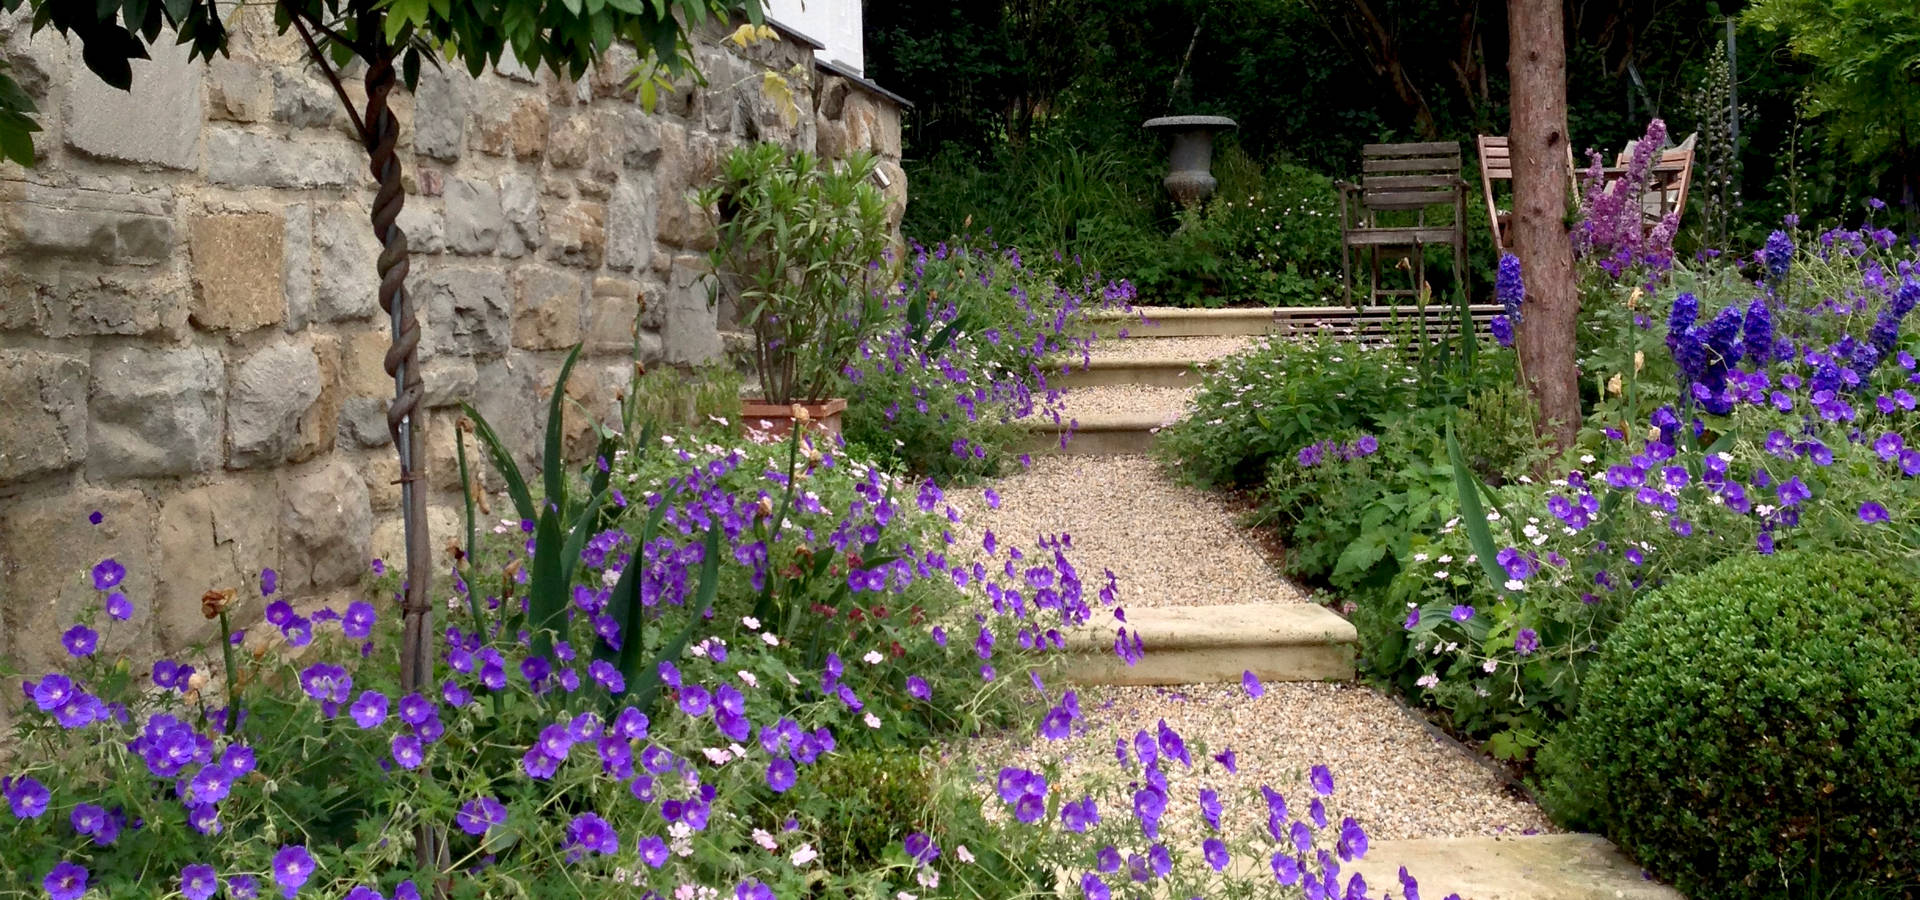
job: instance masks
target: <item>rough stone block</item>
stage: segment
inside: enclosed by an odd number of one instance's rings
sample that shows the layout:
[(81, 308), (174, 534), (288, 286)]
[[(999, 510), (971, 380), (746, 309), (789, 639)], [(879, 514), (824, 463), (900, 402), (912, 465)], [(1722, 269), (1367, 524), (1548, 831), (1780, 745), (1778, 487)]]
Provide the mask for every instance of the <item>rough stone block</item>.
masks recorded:
[(0, 187), (0, 245), (16, 258), (47, 256), (78, 258), (109, 265), (152, 265), (170, 260), (176, 242), (170, 197), (134, 194), (121, 190), (57, 187), (20, 182)]
[(300, 189), (357, 185), (364, 181), (367, 163), (364, 151), (346, 139), (332, 139), (309, 133), (297, 137), (257, 134), (227, 127), (214, 127), (207, 132), (208, 180), (214, 184)]
[(694, 192), (708, 183), (714, 175), (713, 147), (705, 142), (692, 142), (682, 126), (662, 123), (662, 152), (653, 172), (657, 211), (655, 233), (658, 241), (670, 247), (703, 252), (712, 249), (716, 241), (712, 216), (695, 203)]
[(80, 41), (70, 41), (71, 71), (79, 73), (69, 81), (64, 131), (66, 143), (77, 151), (95, 157), (126, 162), (152, 164), (178, 169), (197, 169), (200, 132), (203, 124), (202, 91), (203, 67), (189, 58), (190, 47), (175, 44), (170, 36), (148, 44), (150, 59), (132, 61), (132, 86), (128, 92), (109, 86), (83, 68)]
[(314, 320), (327, 322), (369, 318), (379, 312), (377, 296), (379, 280), (376, 265), (380, 246), (372, 231), (368, 210), (358, 202), (346, 202), (317, 208), (313, 227), (317, 267), (314, 310)]
[(510, 346), (512, 294), (505, 273), (491, 268), (459, 267), (437, 267), (425, 273), (417, 271), (413, 282), (423, 314), (424, 332), (421, 349), (423, 356), (431, 357), (446, 354), (479, 358), (501, 356)]
[(537, 95), (521, 95), (516, 92), (498, 91), (505, 96), (495, 96), (492, 102), (478, 104), (474, 110), (472, 146), (484, 153), (529, 161), (539, 158), (546, 150), (549, 128), (549, 116), (546, 99)]
[(399, 508), (401, 499), (398, 458), (392, 453), (379, 453), (370, 455), (359, 464), (369, 494), (371, 510), (375, 513), (390, 512)]
[(585, 305), (585, 280), (575, 273), (537, 266), (519, 269), (515, 277), (518, 299), (514, 310), (513, 346), (528, 350), (556, 350), (570, 347), (582, 340), (582, 323)]
[[(435, 561), (440, 562), (447, 559), (446, 547), (464, 543), (463, 513), (450, 506), (430, 504), (427, 510), (427, 524)], [(396, 568), (401, 566), (405, 558), (404, 521), (395, 515), (383, 519), (374, 529), (370, 543), (370, 555)]]
[(499, 252), (502, 256), (517, 258), (545, 243), (545, 230), (537, 185), (531, 177), (515, 174), (506, 174), (499, 178), (501, 210), (508, 227), (502, 230)]
[(343, 116), (337, 96), (320, 76), (308, 74), (305, 68), (278, 67), (272, 71), (274, 121), (291, 126), (307, 128), (325, 128)]
[(605, 229), (606, 207), (602, 203), (586, 200), (550, 201), (545, 216), (547, 236), (543, 257), (563, 264), (599, 268), (605, 259), (606, 239)]
[(84, 460), (88, 451), (86, 391), (88, 367), (83, 357), (28, 350), (0, 349), (0, 487), (60, 470)]
[(656, 218), (654, 214), (655, 202), (651, 180), (643, 176), (629, 176), (622, 178), (612, 191), (606, 205), (606, 263), (611, 268), (628, 271), (645, 269), (650, 265), (654, 251)]
[(471, 400), (477, 387), (478, 369), (472, 360), (454, 356), (447, 356), (424, 362), (422, 369), (424, 388), (423, 404), (429, 408), (455, 406), (462, 402)]
[(289, 204), (283, 211), (284, 223), (282, 239), (282, 286), (287, 308), (287, 329), (291, 331), (304, 328), (313, 316), (314, 295), (313, 216), (309, 204)]
[(208, 590), (236, 590), (236, 602), (228, 610), (236, 628), (261, 620), (264, 603), (259, 594), (259, 573), (263, 568), (280, 566), (277, 483), (270, 477), (226, 481), (178, 493), (161, 500), (156, 535), (158, 553), (158, 584), (153, 603), (156, 631), (163, 647), (180, 648), (218, 638), (218, 624), (202, 615), (200, 598)]
[(570, 112), (552, 116), (549, 135), (546, 162), (555, 169), (576, 168), (584, 167), (588, 163), (590, 143), (596, 130), (595, 124), (585, 112)]
[(343, 403), (339, 428), (340, 438), (363, 448), (376, 448), (390, 445), (392, 440), (386, 424), (385, 413), (388, 401), (378, 397), (347, 397)]
[[(538, 468), (542, 445), (546, 404), (552, 385), (551, 378), (543, 378), (537, 360), (530, 354), (517, 351), (504, 358), (481, 365), (478, 387), (471, 405), (489, 422), (520, 464), (524, 473), (531, 479)], [(442, 481), (436, 474), (435, 487), (454, 487), (457, 483), (457, 473)], [(453, 453), (449, 440), (448, 453)]]
[(300, 421), (322, 393), (320, 363), (308, 339), (284, 340), (263, 347), (233, 367), (227, 413), (229, 440), (228, 466), (236, 468), (284, 462), (300, 442)]
[(716, 305), (710, 302), (713, 280), (704, 257), (684, 256), (674, 260), (669, 287), (665, 292), (662, 305), (663, 318), (662, 337), (665, 362), (678, 365), (698, 364), (720, 357), (721, 351)]
[(447, 161), (457, 161), (465, 147), (465, 125), (469, 117), (469, 96), (473, 89), (472, 81), (455, 67), (423, 67), (418, 86), (415, 105), (414, 148), (417, 153)]
[(491, 255), (499, 246), (503, 214), (499, 189), (488, 180), (455, 177), (448, 180), (445, 189), (446, 242), (452, 252), (468, 255)]
[(285, 224), (272, 212), (199, 216), (188, 225), (195, 293), (190, 320), (199, 328), (243, 332), (282, 322), (286, 312), (284, 259)]
[[(110, 654), (145, 644), (151, 632), (154, 567), (151, 552), (154, 519), (151, 505), (139, 491), (80, 488), (35, 497), (15, 498), (0, 504), (0, 595), (8, 599), (0, 608), (0, 630), (8, 631), (11, 660), (30, 673), (45, 671), (68, 657), (58, 639), (87, 605), (101, 602), (88, 572), (95, 563), (111, 557), (126, 569), (125, 579), (115, 588), (133, 600), (134, 617), (104, 630), (103, 645)], [(100, 526), (91, 524), (87, 516), (96, 509), (104, 515)]]
[(645, 290), (639, 282), (620, 278), (604, 277), (595, 279), (588, 303), (588, 320), (586, 336), (586, 353), (591, 354), (629, 353), (633, 345), (636, 319), (645, 301)]
[(334, 335), (316, 334), (311, 337), (314, 354), (319, 368), (319, 395), (299, 419), (297, 443), (288, 458), (290, 462), (300, 462), (332, 451), (335, 443), (343, 398), (339, 387), (341, 370), (341, 340)]
[(115, 346), (95, 351), (92, 363), (88, 472), (95, 479), (182, 475), (213, 470), (220, 461), (225, 377), (219, 353), (206, 348), (150, 349), (128, 346)]
[(273, 114), (273, 83), (255, 62), (218, 56), (207, 65), (208, 116), (213, 119), (248, 123), (268, 120)]
[(410, 250), (416, 254), (439, 254), (447, 249), (445, 217), (441, 209), (420, 197), (409, 197), (396, 221), (408, 238)]
[(290, 594), (354, 585), (368, 570), (370, 557), (371, 511), (366, 484), (346, 459), (333, 458), (304, 473), (287, 475), (283, 481), (280, 526), (282, 584)]
[(86, 335), (113, 335), (181, 337), (186, 333), (189, 289), (183, 276), (133, 277), (76, 267), (51, 270), (30, 262), (20, 267), (31, 275), (17, 282), (34, 324), (43, 335), (58, 338)]

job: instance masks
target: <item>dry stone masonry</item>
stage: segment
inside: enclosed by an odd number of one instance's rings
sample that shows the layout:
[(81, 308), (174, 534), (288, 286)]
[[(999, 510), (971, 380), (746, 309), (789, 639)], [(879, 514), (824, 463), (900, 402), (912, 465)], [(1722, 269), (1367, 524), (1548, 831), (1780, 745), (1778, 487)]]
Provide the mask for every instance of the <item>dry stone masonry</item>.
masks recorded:
[[(58, 632), (94, 595), (84, 571), (106, 555), (125, 563), (138, 614), (110, 637), (109, 648), (170, 649), (213, 637), (198, 602), (206, 589), (254, 591), (261, 566), (277, 568), (282, 592), (308, 599), (355, 588), (374, 557), (399, 555), (398, 487), (384, 412), (393, 387), (382, 369), (388, 328), (376, 305), (367, 161), (328, 83), (305, 63), (298, 37), (275, 36), (267, 8), (237, 10), (231, 56), (205, 65), (166, 45), (136, 67), (131, 94), (100, 84), (57, 34), (30, 35), (22, 15), (0, 17), (0, 51), (42, 112), (36, 169), (0, 163), (0, 656), (31, 672), (59, 655)], [(637, 346), (646, 365), (692, 365), (723, 357), (727, 313), (708, 304), (711, 219), (690, 200), (732, 146), (763, 139), (836, 157), (861, 149), (877, 152), (896, 224), (906, 202), (896, 99), (813, 58), (814, 44), (796, 34), (738, 49), (714, 26), (694, 42), (706, 83), (684, 80), (649, 112), (624, 88), (636, 56), (622, 46), (578, 83), (508, 64), (475, 78), (456, 68), (426, 70), (416, 93), (397, 99), (409, 196), (401, 221), (415, 250), (410, 286), (422, 312), (434, 527), (453, 534), (455, 403), (471, 400), (514, 446), (531, 449), (543, 424), (542, 396), (569, 346), (586, 347), (569, 392), (591, 410), (610, 415)], [(792, 104), (764, 88), (770, 71), (793, 85)]]

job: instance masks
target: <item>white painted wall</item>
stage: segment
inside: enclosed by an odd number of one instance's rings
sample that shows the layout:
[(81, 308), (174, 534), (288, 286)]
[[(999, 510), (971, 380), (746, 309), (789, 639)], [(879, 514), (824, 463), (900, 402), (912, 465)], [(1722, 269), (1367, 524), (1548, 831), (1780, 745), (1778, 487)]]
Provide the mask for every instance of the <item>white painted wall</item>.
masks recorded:
[(862, 74), (864, 61), (861, 0), (765, 0), (765, 11), (767, 16), (826, 45), (824, 49), (815, 51), (817, 57), (842, 64)]

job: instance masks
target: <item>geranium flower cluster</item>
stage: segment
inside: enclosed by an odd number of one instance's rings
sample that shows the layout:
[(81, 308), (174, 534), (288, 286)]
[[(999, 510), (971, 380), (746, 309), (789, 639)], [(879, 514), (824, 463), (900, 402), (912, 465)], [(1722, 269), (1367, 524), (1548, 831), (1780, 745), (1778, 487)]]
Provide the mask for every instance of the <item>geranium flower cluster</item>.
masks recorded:
[(1335, 460), (1344, 462), (1367, 457), (1379, 450), (1378, 438), (1370, 434), (1364, 434), (1351, 441), (1343, 442), (1331, 439), (1321, 440), (1300, 449), (1295, 456), (1296, 463), (1302, 468), (1312, 468), (1330, 460)]
[(1084, 325), (1089, 312), (1129, 310), (1136, 293), (1131, 283), (1086, 276), (1080, 284), (1064, 284), (1028, 267), (1016, 249), (959, 242), (928, 247), (914, 242), (903, 279), (894, 286), (884, 306), (899, 319), (864, 346), (845, 372), (854, 413), (848, 429), (870, 445), (898, 443), (907, 460), (924, 472), (991, 473), (1010, 444), (1016, 420), (1059, 420), (1062, 393), (1049, 379), (1076, 356), (1084, 366), (1092, 339)]
[(1407, 600), (1408, 674), (1438, 702), (1470, 717), (1539, 724), (1565, 714), (1573, 694), (1557, 688), (1593, 655), (1639, 593), (1729, 556), (1804, 544), (1901, 554), (1917, 551), (1908, 525), (1920, 514), (1920, 421), (1914, 420), (1920, 368), (1901, 330), (1920, 298), (1920, 270), (1914, 259), (1881, 257), (1898, 242), (1858, 232), (1831, 231), (1798, 251), (1784, 233), (1768, 240), (1757, 279), (1714, 311), (1696, 293), (1678, 292), (1666, 317), (1668, 361), (1678, 378), (1662, 404), (1630, 426), (1602, 425), (1563, 479), (1499, 489), (1500, 508), (1487, 512), (1496, 558), (1485, 562), (1473, 553), (1467, 528), (1458, 520), (1417, 550), (1395, 589)]

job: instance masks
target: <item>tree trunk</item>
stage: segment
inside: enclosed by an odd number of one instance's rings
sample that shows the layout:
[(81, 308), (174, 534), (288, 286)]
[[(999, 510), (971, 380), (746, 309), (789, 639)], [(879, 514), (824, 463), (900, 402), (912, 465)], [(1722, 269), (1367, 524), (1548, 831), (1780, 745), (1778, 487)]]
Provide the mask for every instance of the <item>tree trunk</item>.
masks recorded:
[(1581, 422), (1576, 355), (1576, 322), (1579, 303), (1566, 218), (1570, 187), (1567, 158), (1565, 33), (1561, 0), (1509, 0), (1513, 202), (1512, 243), (1525, 277), (1526, 295), (1517, 338), (1521, 367), (1539, 408), (1536, 430), (1562, 452), (1573, 444)]

